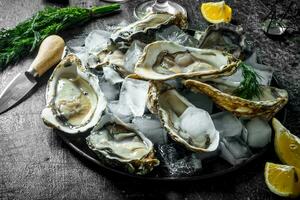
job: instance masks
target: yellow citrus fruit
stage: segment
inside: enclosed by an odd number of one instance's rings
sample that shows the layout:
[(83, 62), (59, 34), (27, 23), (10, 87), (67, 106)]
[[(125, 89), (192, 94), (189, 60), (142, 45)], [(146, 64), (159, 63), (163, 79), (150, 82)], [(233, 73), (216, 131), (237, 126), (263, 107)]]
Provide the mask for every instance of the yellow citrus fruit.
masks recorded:
[(229, 22), (231, 21), (232, 13), (232, 9), (227, 5), (226, 5), (224, 1), (220, 1), (222, 2), (214, 2), (202, 3), (201, 7), (200, 9), (203, 16), (208, 22), (213, 23)]
[(300, 168), (300, 139), (296, 136), (292, 134), (275, 118), (273, 118), (272, 123), (275, 134), (274, 144), (277, 155), (281, 161), (285, 164), (286, 164)]
[(298, 197), (300, 194), (300, 169), (297, 168), (292, 166), (276, 164), (267, 162), (265, 166), (265, 170), (264, 174), (265, 176), (265, 181), (269, 189), (274, 193), (280, 196), (287, 197)]

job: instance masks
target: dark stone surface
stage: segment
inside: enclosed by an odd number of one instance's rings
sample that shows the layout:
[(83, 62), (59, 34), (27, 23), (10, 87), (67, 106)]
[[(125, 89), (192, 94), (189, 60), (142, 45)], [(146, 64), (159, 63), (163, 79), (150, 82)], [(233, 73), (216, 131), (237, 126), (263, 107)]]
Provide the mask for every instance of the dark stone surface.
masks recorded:
[[(229, 199), (249, 200), (256, 199), (279, 199), (268, 190), (264, 182), (263, 169), (266, 161), (278, 162), (272, 150), (263, 158), (232, 174), (214, 180), (180, 184), (156, 183), (152, 184), (128, 180), (123, 177), (117, 177), (87, 162), (72, 151), (54, 134), (52, 129), (46, 127), (39, 116), (45, 104), (44, 96), (47, 78), (49, 77), (50, 72), (44, 76), (38, 89), (31, 97), (9, 112), (0, 115), (0, 199), (144, 199)], [(230, 0), (229, 3), (234, 11), (234, 19), (244, 27), (256, 48), (261, 52), (261, 61), (273, 67), (280, 84), (287, 89), (290, 95), (290, 101), (288, 107), (288, 114), (286, 126), (293, 132), (298, 133), (300, 125), (300, 110), (299, 81), (300, 71), (299, 56), (299, 44), (290, 40), (280, 41), (272, 40), (266, 37), (259, 27), (259, 23), (268, 11), (266, 7), (259, 1), (253, 0)], [(18, 0), (0, 0), (0, 28), (12, 27), (47, 5), (54, 5), (46, 1)], [(77, 35), (83, 34), (95, 29), (124, 20), (133, 21), (132, 10), (142, 0), (131, 0), (123, 4), (123, 12), (116, 16), (96, 20), (82, 27), (77, 27), (66, 33), (61, 34), (67, 40)], [(194, 0), (176, 0), (188, 9), (191, 28), (204, 28), (205, 24), (198, 9), (199, 4), (204, 1)], [(34, 58), (30, 57), (9, 68), (0, 74), (0, 91), (2, 91), (8, 82), (19, 72), (27, 69)], [(70, 5), (85, 6), (99, 5), (104, 3), (97, 0), (69, 0)]]

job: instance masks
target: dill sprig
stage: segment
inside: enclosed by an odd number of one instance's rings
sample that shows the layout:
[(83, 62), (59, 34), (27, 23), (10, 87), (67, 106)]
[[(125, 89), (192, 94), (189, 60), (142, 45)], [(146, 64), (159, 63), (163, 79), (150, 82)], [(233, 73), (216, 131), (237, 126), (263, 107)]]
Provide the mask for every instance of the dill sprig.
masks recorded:
[(99, 15), (107, 13), (116, 10), (120, 9), (120, 4), (111, 4), (103, 6), (95, 7), (90, 9), (74, 7), (58, 8), (50, 7), (43, 9), (45, 10), (40, 11), (31, 18), (19, 24), (15, 27), (11, 29), (0, 29), (0, 72), (4, 70), (10, 64), (12, 64), (19, 60), (23, 57), (27, 55), (40, 45), (43, 39), (52, 34), (55, 34), (62, 30), (66, 29), (76, 24), (81, 24)]
[(243, 77), (243, 79), (239, 86), (234, 90), (233, 94), (242, 98), (247, 99), (251, 99), (254, 97), (259, 97), (262, 93), (259, 82), (259, 79), (261, 79), (261, 76), (249, 65), (244, 64), (246, 63), (241, 62), (238, 67), (241, 68)]

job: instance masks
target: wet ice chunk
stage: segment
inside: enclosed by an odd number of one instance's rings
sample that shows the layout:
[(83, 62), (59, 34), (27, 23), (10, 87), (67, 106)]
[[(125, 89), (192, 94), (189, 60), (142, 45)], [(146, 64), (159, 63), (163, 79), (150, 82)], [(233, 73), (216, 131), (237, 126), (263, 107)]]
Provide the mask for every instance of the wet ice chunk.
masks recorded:
[(114, 114), (112, 115), (116, 116), (122, 120), (123, 122), (128, 123), (132, 120), (133, 116), (132, 113), (127, 106), (118, 101), (112, 101), (108, 103), (108, 112)]
[(175, 89), (180, 91), (181, 90), (182, 90), (184, 86), (183, 85), (181, 81), (183, 81), (179, 78), (175, 78), (177, 79), (170, 79), (165, 81), (166, 84), (170, 85), (170, 86), (175, 88)]
[(212, 117), (213, 122), (216, 128), (220, 133), (221, 136), (228, 137), (235, 136), (240, 137), (242, 132), (243, 126), (240, 120), (232, 114), (228, 112), (221, 112), (219, 113), (213, 114)]
[(149, 87), (149, 82), (147, 81), (139, 80), (128, 78), (126, 78), (123, 82), (120, 94), (120, 97), (119, 102), (130, 109), (134, 116), (142, 116), (144, 113), (147, 101), (147, 99), (148, 95), (147, 95)]
[(213, 102), (209, 96), (199, 93), (195, 93), (189, 90), (185, 90), (179, 93), (184, 96), (187, 100), (197, 107), (203, 109), (209, 113), (211, 114), (212, 112), (213, 106)]
[(179, 133), (185, 140), (190, 141), (195, 145), (204, 147), (206, 144), (208, 137), (211, 138), (212, 134), (215, 134), (216, 132), (213, 122), (210, 116), (205, 110), (194, 107), (188, 107), (182, 114), (180, 117), (180, 125), (181, 131), (179, 131)]
[(239, 85), (240, 83), (241, 82), (242, 82), (244, 78), (243, 77), (241, 68), (238, 68), (235, 73), (232, 74), (232, 75), (220, 78), (218, 79), (223, 80), (226, 82), (232, 82), (233, 85)]
[(267, 121), (259, 118), (254, 118), (247, 122), (245, 126), (247, 130), (248, 135), (247, 133), (246, 141), (249, 146), (255, 148), (260, 148), (266, 146), (271, 140), (272, 130), (270, 126)]
[(114, 85), (114, 84), (122, 82), (124, 79), (120, 77), (119, 73), (114, 70), (113, 68), (109, 67), (104, 67), (103, 70), (104, 74), (104, 78), (108, 81)]
[(86, 66), (91, 67), (91, 68), (97, 64), (98, 60), (97, 56), (92, 54), (90, 54), (87, 56), (86, 65)]
[(112, 32), (116, 31), (116, 30), (124, 27), (128, 25), (129, 23), (129, 22), (125, 20), (121, 20), (121, 21), (120, 23), (116, 25), (115, 23), (111, 24), (109, 24), (105, 25), (105, 29), (110, 32)]
[(259, 75), (261, 76), (261, 79), (259, 80), (260, 84), (265, 85), (270, 85), (271, 83), (272, 78), (273, 74), (273, 69), (269, 66), (257, 63), (257, 53), (255, 52), (244, 62), (247, 64), (253, 67), (258, 74)]
[(198, 40), (197, 40), (183, 31), (183, 30), (178, 27), (174, 25), (169, 27), (168, 27), (156, 32), (155, 37), (157, 41), (160, 40), (165, 40), (175, 42), (179, 44), (184, 46), (197, 47), (198, 45)]
[(145, 44), (137, 40), (134, 40), (131, 45), (127, 51), (125, 55), (125, 59), (124, 68), (129, 72), (134, 73), (134, 69), (137, 62), (139, 58), (142, 53), (145, 46)]
[(142, 117), (135, 117), (132, 121), (133, 125), (140, 131), (149, 139), (155, 144), (163, 144), (167, 143), (167, 134), (163, 127), (162, 126), (158, 118), (154, 116), (146, 116)]
[(107, 45), (108, 44), (111, 33), (103, 30), (93, 30), (95, 31), (91, 31), (89, 35), (86, 37), (85, 42), (85, 46), (87, 50), (88, 53), (97, 53), (105, 48)]
[(252, 154), (251, 150), (248, 147), (240, 138), (236, 137), (226, 137), (228, 138), (223, 137), (221, 140), (220, 145), (220, 151), (221, 149), (220, 157), (227, 161), (228, 162), (233, 165), (235, 165), (239, 164), (250, 157)]
[(200, 171), (202, 168), (202, 164), (201, 160), (197, 158), (194, 154), (178, 147), (177, 148), (175, 144), (166, 144), (162, 145), (158, 145), (158, 155), (161, 161), (161, 163), (162, 167), (166, 169), (168, 174), (172, 176), (184, 176), (184, 175), (188, 176)]
[(100, 82), (100, 87), (105, 97), (108, 101), (115, 100), (117, 100), (119, 95), (120, 89), (121, 88), (117, 85), (114, 85), (111, 83), (103, 79)]

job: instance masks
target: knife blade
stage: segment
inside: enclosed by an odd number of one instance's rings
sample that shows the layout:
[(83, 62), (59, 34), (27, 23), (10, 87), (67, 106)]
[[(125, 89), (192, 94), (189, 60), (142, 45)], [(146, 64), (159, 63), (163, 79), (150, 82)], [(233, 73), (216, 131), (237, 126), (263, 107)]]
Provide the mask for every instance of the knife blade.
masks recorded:
[(51, 35), (44, 39), (39, 48), (38, 54), (26, 72), (20, 73), (11, 81), (0, 95), (0, 114), (1, 114), (7, 111), (15, 105), (21, 102), (24, 96), (26, 96), (37, 84), (37, 78), (43, 75), (49, 69), (60, 61), (64, 50), (65, 44), (64, 40), (60, 37), (56, 35)]

